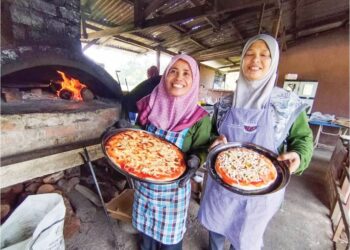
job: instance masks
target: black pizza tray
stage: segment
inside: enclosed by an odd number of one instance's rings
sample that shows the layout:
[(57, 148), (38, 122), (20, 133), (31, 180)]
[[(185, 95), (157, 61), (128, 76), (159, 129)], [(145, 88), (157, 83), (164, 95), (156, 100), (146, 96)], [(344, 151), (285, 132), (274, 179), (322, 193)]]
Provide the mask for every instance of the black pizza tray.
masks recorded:
[[(141, 131), (146, 133), (163, 141), (171, 144), (178, 148), (175, 144), (168, 141), (163, 138), (160, 137), (147, 131), (139, 129), (127, 128), (122, 128), (120, 129), (112, 129), (104, 133), (101, 144), (102, 148), (102, 150), (110, 165), (114, 168), (120, 173), (135, 180), (142, 182), (154, 184), (169, 184), (177, 182), (185, 178), (190, 170), (187, 166), (185, 172), (178, 178), (173, 180), (167, 181), (159, 181), (143, 179), (133, 175), (124, 170), (109, 157), (106, 151), (105, 146), (108, 140), (113, 136), (125, 131)], [(184, 155), (183, 151), (180, 149), (181, 153)]]
[[(289, 169), (285, 163), (277, 160), (277, 155), (271, 151), (267, 149), (257, 145), (250, 143), (231, 142), (226, 144), (222, 144), (216, 147), (209, 152), (206, 162), (206, 166), (210, 175), (215, 181), (228, 190), (235, 193), (243, 195), (264, 195), (276, 192), (284, 188), (289, 182), (290, 178), (290, 174)], [(220, 178), (215, 169), (215, 162), (218, 154), (221, 152), (231, 148), (238, 148), (236, 147), (250, 149), (256, 152), (265, 156), (271, 160), (276, 169), (277, 173), (277, 177), (273, 184), (265, 188), (254, 190), (245, 190), (234, 187), (226, 183)]]

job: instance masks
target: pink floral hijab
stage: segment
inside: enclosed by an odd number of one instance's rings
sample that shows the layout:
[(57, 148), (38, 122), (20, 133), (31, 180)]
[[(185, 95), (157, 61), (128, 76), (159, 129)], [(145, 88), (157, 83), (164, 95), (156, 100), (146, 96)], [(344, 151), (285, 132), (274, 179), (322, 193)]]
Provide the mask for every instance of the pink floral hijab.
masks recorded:
[[(141, 125), (145, 125), (151, 123), (158, 128), (177, 132), (181, 131), (186, 128), (190, 128), (192, 126), (198, 121), (208, 114), (206, 111), (197, 104), (199, 91), (199, 70), (196, 61), (191, 57), (187, 55), (175, 55), (172, 59), (165, 71), (157, 87), (153, 90), (151, 94), (143, 98), (137, 102), (137, 106), (139, 115), (138, 119)], [(192, 72), (192, 87), (189, 92), (182, 96), (175, 97), (167, 93), (165, 85), (165, 79), (170, 69), (177, 60), (182, 60), (188, 63)]]

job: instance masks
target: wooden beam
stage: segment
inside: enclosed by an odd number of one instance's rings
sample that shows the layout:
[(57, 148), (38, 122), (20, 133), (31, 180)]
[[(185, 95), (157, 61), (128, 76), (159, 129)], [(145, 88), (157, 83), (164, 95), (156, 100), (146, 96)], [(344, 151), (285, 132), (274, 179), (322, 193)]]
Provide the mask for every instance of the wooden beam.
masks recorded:
[(265, 6), (267, 4), (263, 3), (261, 9), (259, 21), (259, 25), (258, 34), (260, 34), (262, 30), (263, 16), (264, 18)]
[(243, 45), (243, 43), (239, 41), (237, 43), (237, 41), (235, 42), (230, 42), (208, 49), (197, 51), (191, 54), (194, 56), (197, 56), (202, 55), (219, 51), (228, 49), (235, 48), (235, 47)]
[(151, 14), (154, 12), (167, 1), (165, 0), (152, 0), (145, 9), (144, 11), (144, 15), (145, 19)]
[(82, 37), (85, 39), (88, 37), (86, 29), (86, 23), (84, 11), (82, 11), (81, 14), (81, 23)]
[(111, 37), (102, 37), (104, 38), (100, 38), (97, 43), (100, 45), (104, 45), (105, 44), (113, 38)]
[[(220, 24), (212, 17), (211, 16), (207, 16), (206, 18), (205, 16), (205, 19), (212, 27), (217, 29), (220, 28)], [(199, 6), (200, 4), (201, 3), (197, 0), (190, 0), (189, 2), (194, 6)], [(215, 3), (214, 5), (214, 9), (216, 9)]]
[(163, 41), (165, 40), (163, 39), (158, 38), (151, 36), (152, 35), (145, 33), (147, 34), (144, 34), (140, 32), (133, 32), (132, 35), (134, 35), (149, 41), (153, 43), (159, 44), (160, 43)]
[(124, 48), (119, 46), (113, 45), (108, 45), (108, 47), (117, 49), (121, 50), (126, 51), (137, 54), (141, 54), (143, 52), (133, 50), (131, 49)]
[(234, 62), (236, 61), (233, 61), (229, 58), (225, 58), (225, 59), (233, 64), (233, 66), (235, 66), (240, 65), (240, 61)]
[[(113, 37), (113, 38), (125, 43), (148, 49), (156, 51), (158, 49), (165, 53), (166, 53), (170, 55), (175, 55), (177, 54), (164, 48), (158, 45), (155, 47), (148, 45), (130, 38), (128, 38), (118, 35), (114, 36)], [(90, 24), (88, 24), (89, 29), (98, 30), (96, 31), (101, 30), (101, 29)], [(94, 39), (95, 41), (99, 39)], [(135, 53), (139, 53), (134, 51), (133, 51)]]
[(281, 1), (282, 0), (275, 0), (275, 5), (277, 9), (281, 9), (282, 6)]
[[(185, 34), (183, 34), (174, 40), (169, 41), (165, 41), (161, 43), (164, 46), (169, 47), (174, 44), (184, 43), (188, 41), (189, 37), (190, 37), (198, 33), (212, 31), (213, 29), (214, 28), (207, 26), (209, 27), (204, 27), (194, 31), (189, 31)], [(255, 12), (261, 9), (262, 8), (255, 6), (257, 7), (251, 7), (247, 9), (245, 9), (233, 14), (231, 17), (231, 15), (220, 22), (220, 27), (223, 27), (227, 25), (231, 25), (231, 24), (235, 19), (240, 17), (241, 15), (245, 15), (249, 13)], [(265, 8), (266, 9), (274, 7), (275, 6), (271, 4), (267, 4)], [(213, 35), (215, 35), (215, 32), (213, 32)], [(243, 41), (243, 37), (241, 34), (242, 39)]]
[(226, 73), (230, 73), (239, 71), (240, 68), (239, 67), (237, 68), (233, 68), (232, 70), (226, 71), (224, 72)]
[(282, 51), (286, 51), (287, 49), (287, 45), (286, 34), (286, 30), (285, 25), (283, 28), (281, 40), (281, 49)]
[[(179, 25), (175, 24), (172, 24), (168, 26), (174, 30), (174, 31), (179, 33), (182, 38), (183, 34), (185, 37), (182, 39), (180, 39), (184, 42), (188, 41), (188, 40), (194, 43), (203, 49), (208, 49), (208, 47), (203, 44), (199, 41), (193, 37), (189, 35), (184, 35), (185, 34), (189, 31)], [(166, 43), (160, 43), (162, 45)]]
[(221, 59), (226, 57), (235, 56), (239, 56), (241, 52), (241, 50), (243, 43), (239, 41), (240, 42), (232, 42), (228, 43), (212, 48), (191, 53), (192, 56), (199, 61), (203, 61), (215, 59)]
[(134, 27), (134, 23), (131, 23), (127, 24), (99, 31), (91, 33), (88, 33), (88, 39), (92, 39), (99, 38), (106, 36), (110, 36), (119, 34), (129, 32), (135, 31), (142, 30), (142, 28), (136, 28)]
[(205, 5), (201, 5), (203, 6), (199, 6), (182, 10), (182, 11), (177, 12), (168, 14), (164, 16), (151, 19), (145, 21), (145, 27), (154, 27), (158, 26), (171, 24), (179, 22), (187, 19), (194, 18), (202, 17), (208, 15), (208, 13), (213, 13), (213, 11), (207, 8), (209, 7)]
[(173, 29), (177, 32), (181, 33), (181, 34), (189, 32), (188, 31), (188, 30), (184, 28), (179, 25), (175, 24), (172, 24), (168, 26)]
[(280, 27), (281, 25), (282, 13), (282, 9), (279, 9), (278, 13), (277, 14), (277, 18), (274, 23), (273, 27), (272, 34), (274, 34), (274, 38), (277, 39), (279, 32)]
[[(295, 7), (294, 22), (294, 30), (297, 30), (298, 23), (297, 19), (298, 21), (298, 4), (299, 0), (295, 0), (294, 3)], [(297, 39), (297, 32), (295, 32), (294, 35), (294, 39)]]
[(132, 6), (134, 5), (134, 1), (132, 0), (122, 0), (122, 2), (124, 2)]
[[(83, 148), (79, 148), (81, 149), (76, 149), (39, 158), (0, 167), (0, 188), (3, 188), (32, 179), (46, 175), (65, 170), (70, 168), (84, 164), (82, 159), (78, 153), (83, 153)], [(87, 148), (91, 160), (95, 160), (104, 157), (100, 144), (89, 146)]]
[[(302, 0), (295, 0), (294, 3), (294, 11), (293, 9), (294, 15), (294, 30), (296, 31), (298, 28), (298, 10), (301, 4)], [(294, 39), (297, 39), (297, 32), (295, 32), (294, 35)], [(292, 14), (293, 16), (293, 13)]]
[(193, 37), (189, 37), (190, 42), (191, 41), (203, 49), (207, 49), (209, 48), (194, 38)]
[(88, 34), (89, 39), (99, 38), (105, 36), (109, 36), (127, 32), (129, 33), (147, 28), (154, 27), (176, 23), (189, 18), (197, 18), (205, 16), (223, 13), (227, 12), (234, 11), (256, 6), (261, 4), (262, 0), (253, 1), (243, 0), (230, 1), (222, 0), (218, 0), (218, 10), (216, 11), (212, 9), (206, 5), (199, 6), (187, 9), (174, 13), (169, 14), (162, 17), (158, 17), (146, 20), (145, 20), (142, 28), (136, 27), (134, 23), (130, 23), (126, 24), (116, 27)]
[(157, 59), (156, 57), (157, 61), (157, 67), (159, 72), (160, 70), (160, 60), (161, 52), (159, 48), (158, 47), (156, 51), (157, 53), (156, 52)]
[(234, 22), (233, 20), (230, 24), (230, 26), (233, 30), (235, 35), (237, 35), (240, 40), (243, 41), (244, 41), (244, 39)]
[(99, 39), (93, 39), (93, 40), (88, 42), (82, 49), (82, 51), (85, 51), (92, 46), (96, 44)]
[(129, 38), (124, 37), (117, 35), (119, 36), (114, 36), (113, 38), (118, 41), (128, 44), (139, 47), (143, 48), (147, 50), (149, 49), (153, 50), (155, 49), (151, 46), (149, 46), (140, 42)]
[(302, 30), (310, 29), (312, 28), (319, 27), (339, 22), (345, 22), (349, 20), (349, 10), (334, 14), (333, 17), (327, 19), (321, 20), (314, 22), (309, 22), (302, 25), (300, 23), (297, 31), (299, 32)]
[(230, 64), (228, 65), (223, 66), (216, 68), (218, 69), (229, 68), (235, 65), (231, 64)]
[(144, 19), (145, 19), (144, 14), (144, 4), (143, 0), (134, 0), (134, 21), (135, 27), (143, 27)]

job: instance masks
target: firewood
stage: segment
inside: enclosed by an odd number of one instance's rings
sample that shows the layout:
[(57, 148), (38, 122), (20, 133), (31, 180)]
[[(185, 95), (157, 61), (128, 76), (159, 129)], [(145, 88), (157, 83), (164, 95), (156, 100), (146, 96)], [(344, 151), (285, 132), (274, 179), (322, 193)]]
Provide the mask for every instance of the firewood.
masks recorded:
[(56, 183), (56, 182), (64, 177), (64, 172), (62, 171), (55, 173), (45, 177), (43, 180), (43, 182), (48, 184), (52, 184)]
[(29, 91), (34, 95), (38, 97), (42, 96), (42, 89), (40, 88), (34, 88)]
[(75, 185), (79, 184), (80, 180), (80, 178), (78, 177), (74, 177), (68, 180), (64, 179), (62, 179), (57, 182), (57, 186), (66, 193), (69, 193), (75, 186)]
[(14, 88), (2, 88), (2, 96), (6, 103), (7, 102), (12, 102), (21, 101), (22, 99), (22, 92), (18, 90), (20, 89)]
[(69, 193), (67, 195), (74, 209), (77, 216), (79, 217), (82, 222), (94, 222), (96, 219), (96, 213), (97, 209), (96, 208), (88, 199), (83, 196), (77, 191), (74, 189)]
[(73, 168), (72, 168), (65, 170), (65, 176), (68, 180), (69, 179), (73, 177), (80, 177), (81, 175), (81, 171), (80, 167), (75, 167)]
[(37, 191), (37, 194), (49, 193), (53, 193), (51, 192), (55, 191), (55, 187), (53, 185), (49, 184), (44, 184), (40, 186)]
[(22, 192), (23, 192), (24, 188), (24, 187), (23, 183), (19, 183), (15, 185), (13, 185), (11, 189), (14, 194), (18, 194)]
[(88, 199), (97, 206), (100, 207), (102, 207), (101, 201), (100, 200), (97, 194), (96, 195), (93, 191), (86, 187), (79, 184), (78, 183), (75, 187), (75, 191), (76, 190), (80, 193), (85, 197)]
[(60, 98), (67, 100), (68, 100), (72, 99), (73, 95), (74, 95), (71, 91), (66, 89), (62, 89), (59, 93)]
[(8, 215), (11, 210), (11, 208), (10, 204), (5, 203), (1, 203), (0, 206), (1, 211), (0, 212), (0, 219), (1, 221)]
[(32, 183), (25, 188), (25, 191), (30, 193), (34, 194), (36, 193), (38, 189), (41, 184), (42, 183), (38, 183), (34, 182)]
[(82, 88), (84, 89), (81, 89), (80, 93), (83, 100), (86, 101), (92, 101), (95, 97), (93, 93), (90, 89), (86, 88)]

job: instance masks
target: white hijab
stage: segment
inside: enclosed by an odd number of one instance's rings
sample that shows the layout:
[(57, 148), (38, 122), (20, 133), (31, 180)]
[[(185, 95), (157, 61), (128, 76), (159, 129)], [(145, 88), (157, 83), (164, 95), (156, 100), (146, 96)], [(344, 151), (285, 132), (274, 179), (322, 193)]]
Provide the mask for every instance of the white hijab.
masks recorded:
[[(241, 64), (239, 77), (237, 81), (237, 87), (234, 95), (232, 107), (236, 108), (255, 109), (262, 109), (269, 100), (273, 87), (274, 87), (277, 75), (277, 70), (279, 59), (279, 47), (277, 41), (272, 37), (268, 35), (264, 34), (260, 34), (249, 39), (245, 45), (242, 52), (241, 59)], [(266, 43), (271, 55), (271, 64), (268, 72), (261, 80), (250, 81), (245, 78), (243, 73), (242, 66), (243, 57), (252, 44), (258, 40), (262, 40)]]

